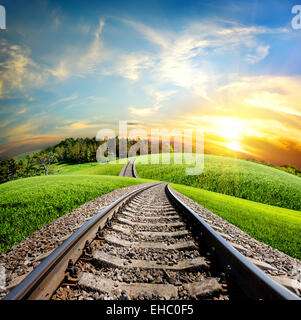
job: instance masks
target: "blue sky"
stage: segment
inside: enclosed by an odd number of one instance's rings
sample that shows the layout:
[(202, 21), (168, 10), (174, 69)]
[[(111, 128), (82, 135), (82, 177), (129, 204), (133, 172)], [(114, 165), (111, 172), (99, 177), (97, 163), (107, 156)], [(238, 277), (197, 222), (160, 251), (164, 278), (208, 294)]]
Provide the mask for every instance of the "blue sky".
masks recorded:
[(119, 120), (128, 120), (135, 125), (150, 128), (203, 128), (208, 138), (208, 143), (219, 147), (235, 149), (258, 158), (276, 158), (281, 162), (300, 162), (300, 99), (301, 69), (300, 59), (301, 41), (301, 30), (293, 30), (291, 26), (293, 1), (90, 1), (37, 1), (0, 0), (0, 4), (5, 6), (7, 13), (7, 30), (0, 30), (0, 157), (37, 149), (56, 142), (68, 136), (95, 136), (98, 130), (105, 127), (116, 127)]

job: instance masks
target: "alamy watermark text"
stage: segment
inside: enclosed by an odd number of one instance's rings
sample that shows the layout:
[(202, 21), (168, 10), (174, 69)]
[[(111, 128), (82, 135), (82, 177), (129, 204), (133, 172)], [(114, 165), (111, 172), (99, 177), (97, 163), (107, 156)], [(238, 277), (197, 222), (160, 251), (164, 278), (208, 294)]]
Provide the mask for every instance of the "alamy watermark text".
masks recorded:
[[(157, 129), (151, 129), (149, 133), (145, 129), (135, 128), (128, 131), (128, 126), (127, 121), (119, 121), (118, 135), (113, 129), (103, 129), (99, 130), (96, 136), (96, 141), (104, 141), (98, 149), (96, 156), (98, 163), (104, 163), (109, 162), (116, 163), (117, 153), (116, 137), (119, 137), (118, 153), (119, 163), (126, 161), (128, 157), (134, 157), (139, 153), (140, 156), (145, 155), (151, 155), (150, 160), (151, 164), (158, 164), (160, 150), (164, 156), (161, 163), (167, 164), (171, 163), (171, 158), (170, 153), (184, 155), (182, 156), (175, 156), (173, 160), (175, 164), (180, 164), (184, 163), (190, 165), (186, 169), (186, 175), (198, 175), (202, 173), (204, 168), (204, 135), (202, 129), (187, 129), (183, 130), (177, 129), (169, 130), (165, 128)], [(141, 157), (138, 162), (145, 164), (149, 162), (148, 157)], [(133, 139), (136, 141), (128, 150), (127, 141)]]
[(5, 30), (6, 28), (6, 10), (4, 6), (0, 5), (0, 29)]
[(292, 9), (292, 14), (296, 14), (295, 15), (292, 20), (291, 23), (293, 29), (298, 30), (296, 29), (301, 29), (301, 5), (294, 5)]

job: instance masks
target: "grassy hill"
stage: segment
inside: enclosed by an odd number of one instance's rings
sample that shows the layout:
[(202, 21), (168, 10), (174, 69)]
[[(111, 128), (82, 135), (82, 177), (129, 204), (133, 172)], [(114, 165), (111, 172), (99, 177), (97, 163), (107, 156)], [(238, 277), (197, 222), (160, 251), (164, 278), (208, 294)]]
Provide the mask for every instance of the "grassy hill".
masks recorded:
[[(173, 187), (231, 223), (237, 226), (254, 238), (297, 258), (301, 259), (301, 212), (279, 207), (295, 208), (300, 211), (301, 189), (301, 179), (297, 177), (270, 167), (247, 161), (217, 156), (205, 155), (205, 170), (200, 176), (185, 176), (185, 170), (189, 165), (180, 164), (141, 164), (143, 160), (150, 159), (150, 156), (137, 157), (137, 170), (140, 177), (156, 180), (171, 182)], [(124, 164), (111, 164), (85, 163), (83, 164), (62, 164), (54, 166), (61, 171), (56, 175), (23, 179), (10, 182), (0, 185), (0, 252), (7, 250), (13, 245), (18, 243), (44, 225), (82, 205), (82, 204), (118, 188), (145, 182), (150, 180), (117, 177)], [(166, 155), (159, 157), (164, 160)]]
[(301, 259), (301, 212), (283, 208), (272, 206), (213, 192), (187, 186), (172, 184), (171, 186), (176, 190), (190, 198), (205, 207), (209, 210), (236, 226), (257, 240), (276, 248), (295, 258)]
[(119, 188), (146, 182), (145, 180), (140, 179), (115, 177), (91, 175), (62, 176), (47, 176), (22, 179), (10, 182), (0, 185), (0, 252), (4, 252), (21, 241), (44, 225), (69, 212), (87, 202), (102, 195)]
[[(148, 157), (149, 160), (151, 156), (145, 156), (138, 158), (136, 168), (140, 177), (150, 179), (165, 181), (176, 183), (203, 189), (233, 196), (244, 199), (295, 210), (301, 210), (301, 178), (273, 168), (249, 161), (212, 155), (205, 155), (204, 162), (204, 170), (202, 174), (198, 175), (186, 175), (185, 171), (188, 165), (184, 164), (161, 164), (141, 164), (141, 161)], [(176, 153), (174, 157), (180, 157)], [(161, 158), (164, 160), (165, 154)]]
[(60, 171), (57, 173), (65, 175), (106, 175), (117, 176), (121, 173), (120, 172), (125, 164), (118, 164), (120, 163), (112, 164), (109, 163), (105, 164), (100, 164), (96, 162), (91, 162), (93, 163), (75, 164), (64, 164), (56, 165), (54, 169)]

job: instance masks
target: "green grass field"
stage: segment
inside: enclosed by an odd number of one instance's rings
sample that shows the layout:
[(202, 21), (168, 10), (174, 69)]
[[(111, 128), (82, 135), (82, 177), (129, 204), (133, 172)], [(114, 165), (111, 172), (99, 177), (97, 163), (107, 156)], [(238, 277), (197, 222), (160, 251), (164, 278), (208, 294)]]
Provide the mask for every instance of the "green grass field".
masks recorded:
[(59, 170), (58, 174), (67, 175), (103, 175), (118, 176), (124, 165), (125, 164), (118, 164), (120, 163), (113, 164), (109, 163), (105, 164), (100, 164), (96, 162), (95, 163), (93, 162), (94, 163), (74, 164), (62, 164), (54, 166), (55, 170)]
[(301, 212), (277, 207), (259, 203), (209, 191), (181, 185), (173, 184), (171, 186), (176, 190), (192, 199), (214, 213), (238, 227), (254, 238), (295, 258), (301, 259)]
[(89, 175), (77, 175), (75, 176), (56, 176), (38, 177), (22, 179), (10, 182), (0, 185), (0, 252), (4, 252), (30, 235), (44, 225), (69, 212), (83, 204), (91, 200), (116, 189), (141, 183), (148, 182), (140, 179), (103, 176)]
[[(255, 163), (223, 157), (205, 155), (205, 171), (200, 176), (185, 176), (186, 165), (170, 164), (142, 164), (141, 161), (149, 160), (150, 156), (137, 157), (137, 170), (140, 177), (149, 179), (172, 182), (174, 188), (241, 229), (256, 239), (282, 251), (293, 257), (301, 259), (301, 212), (287, 209), (281, 207), (301, 208), (301, 179), (297, 177), (275, 169)], [(18, 180), (0, 185), (0, 252), (6, 251), (13, 245), (20, 242), (42, 226), (71, 211), (82, 204), (118, 188), (150, 181), (139, 179), (117, 177), (125, 164), (111, 164), (85, 163), (76, 165), (66, 164), (55, 165), (55, 170), (59, 169), (59, 174), (46, 177), (38, 177)], [(166, 161), (166, 154), (159, 158)]]
[[(136, 167), (139, 177), (144, 178), (172, 182), (216, 192), (254, 201), (267, 204), (295, 210), (301, 210), (301, 178), (273, 168), (259, 164), (244, 160), (211, 155), (205, 155), (203, 173), (199, 175), (186, 175), (185, 171), (188, 165), (170, 163), (172, 164), (144, 164), (138, 163), (147, 158), (150, 159), (151, 156), (145, 156), (138, 158)], [(174, 157), (180, 157), (176, 153)]]

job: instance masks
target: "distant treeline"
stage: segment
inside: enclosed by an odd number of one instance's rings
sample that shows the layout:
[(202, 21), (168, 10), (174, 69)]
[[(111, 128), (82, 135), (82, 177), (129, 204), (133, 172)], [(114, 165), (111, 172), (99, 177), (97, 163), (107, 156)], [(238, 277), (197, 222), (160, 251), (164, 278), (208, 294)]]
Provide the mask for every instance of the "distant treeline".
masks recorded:
[[(116, 157), (120, 158), (120, 146), (122, 141), (127, 147), (127, 152), (138, 142), (135, 140), (128, 140), (116, 138), (114, 139), (110, 139), (106, 141), (98, 141), (94, 138), (68, 138), (56, 145), (47, 148), (32, 154), (28, 154), (18, 161), (12, 158), (0, 161), (0, 183), (4, 183), (10, 181), (20, 178), (52, 174), (57, 172), (53, 164), (58, 163), (80, 163), (95, 162), (97, 161), (96, 156), (98, 148), (104, 143), (107, 142), (108, 144), (113, 143), (116, 145)], [(150, 153), (151, 149), (151, 145), (150, 141), (144, 141), (147, 149), (144, 153)], [(162, 141), (159, 144), (159, 152), (162, 152)], [(173, 151), (172, 145), (169, 145), (170, 150)], [(140, 150), (137, 150), (137, 154), (140, 155)], [(107, 152), (103, 154), (107, 157)]]
[[(98, 148), (104, 143), (114, 143), (116, 146), (116, 157), (120, 158), (120, 148), (122, 141), (127, 147), (127, 152), (138, 142), (135, 140), (128, 140), (116, 138), (114, 139), (110, 139), (106, 141), (98, 141), (94, 138), (68, 138), (56, 145), (32, 154), (28, 154), (19, 160), (16, 160), (12, 158), (0, 161), (0, 183), (3, 183), (21, 178), (43, 175), (53, 174), (56, 173), (55, 163), (80, 163), (95, 162), (97, 161), (96, 156)], [(301, 169), (291, 165), (277, 166), (264, 161), (259, 161), (252, 159), (246, 159), (255, 162), (282, 170), (294, 175), (301, 177)], [(172, 153), (174, 150), (174, 143), (172, 139), (170, 144), (159, 142), (158, 152), (160, 153), (166, 151), (166, 146)], [(151, 142), (144, 140), (144, 144), (145, 148), (142, 154), (151, 153)], [(140, 155), (140, 150), (138, 149), (136, 154)]]

